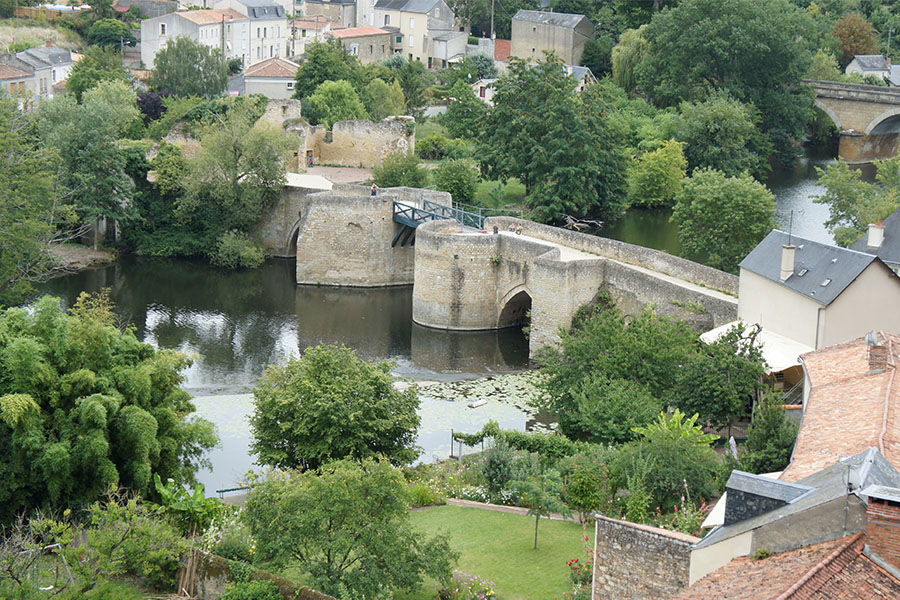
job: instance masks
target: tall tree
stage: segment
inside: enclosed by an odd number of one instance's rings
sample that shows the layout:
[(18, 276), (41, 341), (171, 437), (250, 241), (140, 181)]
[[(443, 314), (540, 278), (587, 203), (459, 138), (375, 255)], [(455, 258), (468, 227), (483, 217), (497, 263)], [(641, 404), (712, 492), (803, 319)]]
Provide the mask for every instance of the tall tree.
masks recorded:
[(73, 215), (54, 193), (54, 176), (59, 157), (40, 142), (32, 115), (18, 110), (14, 99), (3, 95), (0, 99), (0, 188), (3, 192), (0, 196), (0, 306), (17, 304), (30, 289), (30, 283), (52, 268), (52, 261), (47, 251), (57, 233), (56, 226)]
[(134, 46), (137, 42), (131, 28), (125, 23), (116, 19), (100, 19), (93, 24), (88, 32), (88, 42), (93, 45), (118, 49), (124, 46)]
[(860, 13), (850, 13), (843, 16), (836, 24), (832, 33), (840, 41), (840, 64), (845, 67), (857, 54), (875, 54), (878, 50), (878, 44), (873, 27)]
[(641, 28), (625, 30), (621, 35), (618, 44), (611, 50), (611, 67), (614, 81), (630, 94), (634, 89), (637, 83), (635, 73), (636, 69), (641, 63), (649, 52), (649, 45), (645, 37), (646, 33), (646, 26), (642, 24)]
[(306, 45), (306, 60), (298, 70), (295, 79), (295, 87), (294, 98), (301, 99), (311, 96), (319, 86), (326, 81), (351, 80), (351, 72), (357, 64), (356, 58), (349, 55), (345, 52), (339, 40), (335, 38), (328, 41), (317, 41)]
[(79, 104), (84, 93), (102, 81), (128, 81), (130, 75), (122, 62), (122, 55), (113, 48), (96, 47), (88, 49), (81, 60), (73, 66), (66, 84), (67, 92), (73, 94)]
[(253, 434), (253, 450), (259, 454), (259, 463), (280, 468), (316, 469), (331, 460), (346, 458), (362, 459), (382, 455), (399, 465), (410, 464), (418, 455), (419, 449), (414, 445), (420, 418), (416, 412), (419, 402), (414, 390), (399, 391), (395, 389), (390, 375), (391, 363), (385, 361), (373, 364), (360, 360), (353, 351), (343, 346), (317, 346), (306, 350), (301, 358), (291, 360), (284, 366), (273, 365), (267, 369), (254, 391), (255, 407), (250, 421)]
[(119, 143), (129, 128), (140, 118), (135, 93), (122, 81), (102, 81), (95, 87), (86, 92), (80, 105), (69, 95), (40, 104), (37, 116), (42, 136), (49, 146), (57, 149), (63, 160), (58, 182), (71, 194), (72, 203), (85, 222), (94, 222), (94, 247), (98, 244), (100, 219), (127, 220), (133, 216), (132, 198), (135, 184), (126, 171), (126, 158)]
[(441, 121), (446, 127), (451, 136), (457, 138), (476, 139), (481, 138), (486, 114), (490, 111), (490, 107), (483, 101), (476, 97), (471, 87), (462, 81), (457, 81), (450, 91), (450, 101), (446, 113), (441, 117)]
[(154, 58), (154, 67), (149, 83), (151, 89), (158, 92), (169, 92), (177, 96), (199, 96), (209, 98), (220, 95), (225, 89), (228, 81), (228, 65), (220, 50), (183, 36), (178, 36), (158, 52)]
[(493, 109), (486, 119), (486, 134), (479, 143), (483, 175), (489, 179), (517, 178), (526, 185), (529, 205), (539, 219), (549, 221), (562, 218), (565, 214), (598, 216), (605, 219), (617, 219), (625, 202), (625, 184), (626, 158), (620, 148), (618, 130), (610, 123), (607, 106), (599, 90), (589, 89), (576, 95), (574, 79), (567, 74), (563, 64), (555, 55), (549, 54), (535, 66), (514, 58), (506, 75), (497, 82)]
[(336, 121), (365, 119), (369, 116), (362, 102), (351, 84), (343, 80), (338, 81), (326, 81), (319, 85), (316, 90), (309, 98), (309, 103), (317, 122), (324, 123), (329, 130)]
[(702, 257), (705, 263), (715, 268), (736, 273), (738, 264), (774, 226), (775, 205), (774, 196), (764, 185), (757, 182), (747, 175), (739, 177), (729, 177), (719, 171), (708, 169), (698, 169), (685, 181), (677, 198), (672, 220), (677, 226), (682, 247), (688, 255)]
[(799, 83), (808, 71), (810, 56), (807, 46), (809, 37), (804, 34), (810, 27), (809, 15), (787, 0), (682, 0), (678, 6), (655, 14), (644, 35), (649, 45), (648, 54), (637, 69), (638, 86), (658, 104), (671, 105), (683, 101), (703, 100), (711, 89), (726, 91), (739, 101), (752, 103), (762, 115), (761, 128), (770, 138), (778, 158), (787, 163), (797, 157), (796, 141), (804, 134), (810, 115), (813, 97), (811, 90)]
[(443, 581), (450, 576), (452, 566), (458, 555), (450, 549), (447, 537), (439, 535), (427, 538), (410, 526), (404, 476), (387, 462), (368, 458), (360, 463), (350, 460), (335, 461), (321, 467), (318, 471), (274, 473), (266, 480), (256, 485), (248, 498), (243, 517), (257, 541), (257, 554), (280, 565), (295, 560), (320, 590), (331, 595), (358, 598), (392, 597), (394, 591), (415, 591), (422, 585), (424, 575)]
[(158, 351), (136, 339), (132, 330), (121, 331), (113, 325), (115, 316), (106, 296), (89, 297), (84, 293), (68, 313), (63, 311), (58, 299), (46, 297), (38, 301), (33, 310), (14, 308), (0, 314), (0, 328), (7, 333), (0, 342), (0, 359), (3, 375), (0, 379), (0, 469), (5, 483), (0, 488), (0, 522), (8, 523), (20, 512), (36, 509), (77, 508), (97, 500), (113, 484), (144, 493), (152, 493), (152, 474), (194, 485), (197, 468), (204, 463), (203, 453), (217, 442), (212, 423), (191, 417), (194, 410), (189, 394), (180, 388), (180, 371), (190, 364), (189, 358), (171, 351)]

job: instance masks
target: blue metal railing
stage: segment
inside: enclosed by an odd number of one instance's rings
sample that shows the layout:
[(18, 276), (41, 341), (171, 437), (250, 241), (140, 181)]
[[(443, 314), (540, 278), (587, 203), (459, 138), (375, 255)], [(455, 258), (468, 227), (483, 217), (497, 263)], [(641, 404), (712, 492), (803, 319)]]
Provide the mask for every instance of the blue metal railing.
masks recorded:
[(421, 208), (396, 201), (393, 202), (394, 214), (394, 220), (414, 229), (423, 223), (435, 220), (456, 220), (459, 224), (483, 230), (485, 217), (481, 214), (467, 211), (457, 207), (449, 206), (430, 201), (424, 200)]

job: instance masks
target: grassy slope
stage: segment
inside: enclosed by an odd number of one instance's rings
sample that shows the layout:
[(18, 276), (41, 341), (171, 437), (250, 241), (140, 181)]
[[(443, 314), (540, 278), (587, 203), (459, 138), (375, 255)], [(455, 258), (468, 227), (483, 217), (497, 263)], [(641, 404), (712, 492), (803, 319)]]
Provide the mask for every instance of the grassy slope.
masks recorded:
[(55, 27), (49, 24), (43, 24), (33, 20), (1, 19), (0, 24), (0, 51), (5, 52), (10, 44), (23, 42), (32, 47), (44, 45), (49, 38), (55, 45), (68, 49), (77, 49), (83, 44), (77, 33), (64, 29)]
[[(429, 532), (444, 531), (450, 534), (452, 547), (460, 553), (458, 570), (488, 578), (495, 582), (498, 600), (551, 600), (570, 590), (567, 560), (583, 555), (581, 526), (573, 523), (542, 519), (539, 528), (539, 549), (533, 550), (535, 518), (512, 514), (473, 508), (443, 506), (411, 513), (411, 521), (419, 530)], [(398, 600), (432, 600), (435, 586), (430, 580), (418, 594), (397, 596)]]

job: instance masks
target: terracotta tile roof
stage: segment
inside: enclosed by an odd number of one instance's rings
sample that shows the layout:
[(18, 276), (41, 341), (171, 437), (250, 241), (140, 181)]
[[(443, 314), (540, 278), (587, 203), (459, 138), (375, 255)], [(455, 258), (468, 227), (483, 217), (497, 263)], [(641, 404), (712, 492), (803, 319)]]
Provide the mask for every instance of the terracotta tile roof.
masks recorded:
[(0, 63), (0, 80), (18, 79), (31, 77), (33, 75), (27, 72), (3, 63)]
[(292, 27), (300, 29), (307, 29), (318, 30), (327, 28), (333, 22), (325, 16), (319, 15), (311, 18), (301, 19), (295, 19), (292, 23)]
[(501, 61), (503, 62), (508, 61), (511, 53), (511, 40), (494, 39), (494, 57), (495, 61)]
[(390, 32), (371, 26), (363, 26), (361, 27), (339, 29), (331, 31), (329, 34), (340, 39), (378, 35), (389, 35)]
[(708, 600), (719, 599), (740, 600), (840, 600), (850, 598), (900, 598), (900, 581), (864, 555), (865, 534), (858, 533), (851, 536), (782, 553), (760, 560), (744, 557), (734, 559), (726, 566), (703, 578), (673, 598), (673, 600)]
[(235, 10), (230, 8), (226, 9), (200, 10), (177, 12), (175, 14), (198, 25), (206, 25), (218, 23), (231, 20), (231, 21), (248, 20), (248, 18)]
[(791, 463), (779, 479), (788, 481), (797, 481), (835, 463), (842, 457), (856, 454), (870, 447), (876, 447), (894, 467), (900, 469), (900, 377), (894, 377), (896, 366), (900, 360), (900, 335), (878, 333), (878, 344), (885, 347), (887, 362), (886, 369), (870, 369), (869, 357), (872, 351), (863, 337), (801, 355), (810, 384), (810, 391)]
[(278, 57), (274, 57), (249, 66), (244, 73), (243, 77), (278, 78), (295, 78), (299, 65), (290, 61)]

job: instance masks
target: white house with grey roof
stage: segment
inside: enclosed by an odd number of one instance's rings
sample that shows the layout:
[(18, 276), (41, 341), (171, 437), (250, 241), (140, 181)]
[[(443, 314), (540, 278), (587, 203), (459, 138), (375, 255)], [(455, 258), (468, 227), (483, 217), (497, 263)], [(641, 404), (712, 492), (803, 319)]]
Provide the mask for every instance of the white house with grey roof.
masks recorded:
[(535, 62), (543, 58), (545, 51), (552, 51), (568, 65), (579, 65), (587, 41), (594, 38), (595, 32), (594, 26), (584, 15), (527, 10), (519, 10), (513, 18), (511, 25), (511, 55), (530, 61)]
[(891, 61), (880, 54), (875, 55), (855, 55), (845, 69), (847, 75), (856, 73), (863, 76), (872, 75), (885, 79), (889, 78), (891, 74)]
[(738, 318), (745, 323), (754, 324), (816, 350), (859, 337), (874, 329), (900, 333), (900, 279), (877, 255), (819, 243), (774, 230), (740, 263)]
[(0, 55), (1, 62), (21, 71), (29, 73), (33, 78), (33, 89), (30, 90), (36, 100), (53, 97), (53, 85), (66, 80), (74, 64), (72, 53), (68, 50), (51, 45), (29, 49), (11, 54)]
[(153, 69), (156, 54), (177, 37), (186, 37), (201, 44), (220, 50), (226, 59), (240, 58), (245, 66), (249, 64), (248, 59), (250, 55), (250, 31), (249, 18), (233, 9), (215, 10), (206, 9), (174, 12), (141, 21), (141, 60), (148, 68)]
[(214, 5), (215, 10), (231, 9), (244, 16), (249, 20), (249, 27), (247, 43), (248, 48), (247, 59), (244, 64), (249, 65), (274, 57), (286, 57), (290, 55), (289, 41), (291, 33), (286, 11), (284, 6), (269, 0), (221, 0)]
[(900, 208), (880, 223), (869, 224), (866, 234), (858, 241), (850, 246), (851, 249), (876, 255), (883, 261), (896, 273), (900, 273)]
[(402, 39), (403, 48), (399, 53), (411, 61), (415, 60), (427, 63), (427, 67), (446, 67), (449, 62), (462, 58), (465, 52), (466, 35), (454, 30), (455, 15), (444, 0), (377, 0), (374, 9), (374, 26), (382, 28), (397, 28)]

